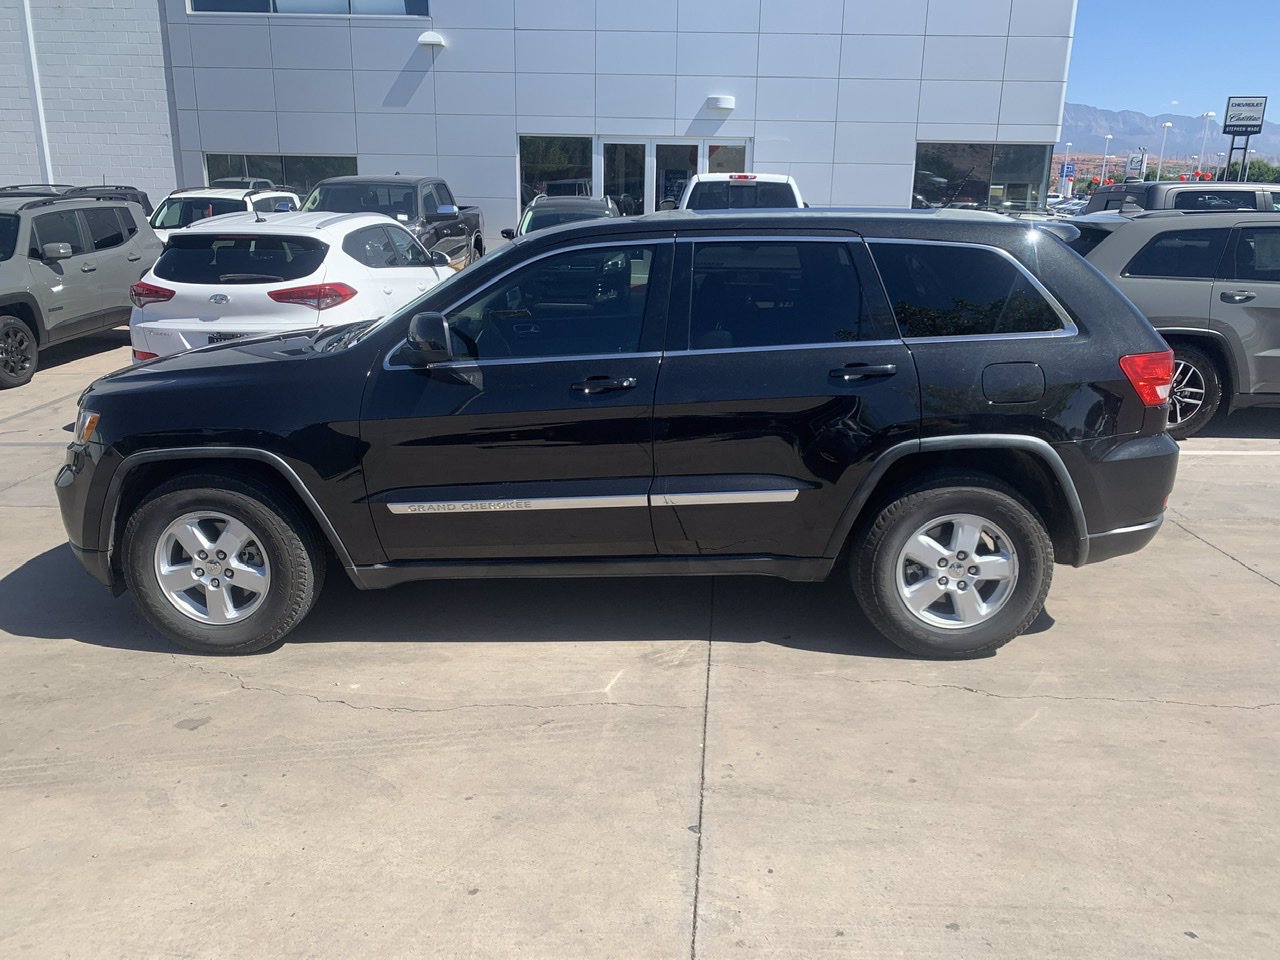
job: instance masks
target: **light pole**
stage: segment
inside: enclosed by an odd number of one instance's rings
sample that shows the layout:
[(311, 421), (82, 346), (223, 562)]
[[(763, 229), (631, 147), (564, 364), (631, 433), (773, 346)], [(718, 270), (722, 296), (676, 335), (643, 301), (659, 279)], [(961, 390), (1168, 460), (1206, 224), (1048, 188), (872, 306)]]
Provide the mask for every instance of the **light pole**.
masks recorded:
[(1162, 137), (1157, 169), (1156, 181), (1160, 181), (1162, 172), (1163, 160), (1168, 131), (1173, 127), (1172, 122), (1167, 121), (1161, 124), (1162, 128)]
[(1188, 175), (1188, 179), (1192, 179), (1191, 174), (1193, 174), (1199, 170), (1199, 155), (1190, 155), (1191, 169)]
[(1256, 149), (1249, 149), (1243, 158), (1243, 171), (1242, 182), (1248, 182), (1249, 176), (1250, 155), (1258, 153)]
[(1109, 144), (1113, 137), (1112, 133), (1104, 136), (1104, 148), (1102, 168), (1100, 178), (1101, 183), (1106, 181), (1107, 160), (1109, 155)]
[(1203, 126), (1201, 151), (1199, 156), (1204, 157), (1207, 143), (1207, 138), (1209, 123), (1210, 120), (1216, 117), (1216, 112), (1209, 111), (1202, 114)]
[(1217, 162), (1217, 167), (1215, 171), (1215, 180), (1224, 179), (1224, 161), (1226, 156), (1224, 152), (1218, 152), (1216, 155), (1218, 159)]

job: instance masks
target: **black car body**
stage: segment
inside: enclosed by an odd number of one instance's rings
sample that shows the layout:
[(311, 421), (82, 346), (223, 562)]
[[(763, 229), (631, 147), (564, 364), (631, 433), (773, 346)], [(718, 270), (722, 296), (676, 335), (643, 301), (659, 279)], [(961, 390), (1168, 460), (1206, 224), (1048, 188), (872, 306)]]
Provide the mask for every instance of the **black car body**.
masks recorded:
[(315, 186), (303, 205), (303, 211), (366, 212), (382, 213), (405, 225), (428, 250), (442, 253), (457, 267), (464, 266), (483, 256), (485, 250), (482, 212), (478, 206), (459, 206), (446, 181), (435, 177), (397, 176), (344, 176), (323, 180)]
[[(738, 215), (665, 214), (594, 221), (529, 234), (440, 285), (396, 317), (350, 332), (238, 341), (136, 366), (98, 380), (82, 396), (81, 430), (56, 481), (71, 545), (93, 576), (114, 589), (141, 585), (150, 545), (131, 546), (129, 533), (157, 496), (193, 474), (237, 477), (317, 532), (359, 588), (376, 588), (430, 577), (770, 574), (796, 580), (823, 580), (846, 550), (860, 558), (900, 502), (967, 489), (976, 512), (993, 490), (1035, 519), (1043, 544), (1024, 543), (1023, 566), (1092, 563), (1139, 549), (1156, 535), (1177, 465), (1158, 379), (1172, 361), (1162, 340), (1128, 301), (1056, 237), (993, 215), (938, 211), (881, 215), (799, 211)], [(961, 629), (913, 649), (958, 656), (999, 644)], [(219, 650), (196, 634), (161, 625), (182, 643)], [(858, 589), (865, 608), (876, 588), (869, 580)]]

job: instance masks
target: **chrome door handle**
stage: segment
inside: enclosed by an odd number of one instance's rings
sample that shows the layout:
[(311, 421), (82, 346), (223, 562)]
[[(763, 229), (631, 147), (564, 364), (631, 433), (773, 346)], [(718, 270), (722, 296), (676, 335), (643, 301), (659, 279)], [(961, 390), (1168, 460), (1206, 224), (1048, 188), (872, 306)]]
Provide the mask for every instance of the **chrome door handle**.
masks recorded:
[(96, 271), (96, 265), (86, 263), (81, 265), (80, 270), (84, 273), (88, 273)]
[(1220, 300), (1225, 303), (1236, 304), (1241, 304), (1251, 301), (1257, 297), (1255, 293), (1248, 291), (1225, 291), (1220, 294)]
[(893, 376), (897, 371), (897, 365), (892, 363), (880, 364), (856, 364), (849, 364), (842, 368), (833, 369), (829, 373), (829, 377), (845, 382), (852, 382), (868, 378)]
[(588, 377), (585, 381), (571, 384), (571, 389), (589, 395), (635, 388), (638, 384), (637, 378), (633, 377), (612, 378), (604, 376)]

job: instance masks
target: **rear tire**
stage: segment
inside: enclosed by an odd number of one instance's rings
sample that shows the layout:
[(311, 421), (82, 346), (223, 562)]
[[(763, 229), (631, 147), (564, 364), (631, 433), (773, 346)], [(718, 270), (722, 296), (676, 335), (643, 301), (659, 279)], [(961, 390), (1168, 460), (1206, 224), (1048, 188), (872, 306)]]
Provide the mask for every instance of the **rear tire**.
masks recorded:
[(892, 643), (914, 654), (935, 659), (963, 659), (990, 653), (1025, 631), (1042, 611), (1052, 578), (1053, 544), (1042, 521), (1012, 490), (995, 480), (969, 476), (939, 479), (905, 493), (883, 507), (854, 543), (851, 567), (854, 591), (867, 618)]
[(307, 615), (322, 588), (326, 554), (313, 522), (294, 503), (253, 482), (216, 475), (196, 475), (177, 478), (155, 490), (130, 517), (123, 536), (124, 578), (146, 620), (161, 634), (186, 649), (205, 654), (247, 654), (277, 643)]
[(1200, 348), (1184, 344), (1175, 344), (1174, 379), (1171, 389), (1168, 432), (1175, 440), (1183, 440), (1201, 431), (1214, 417), (1218, 411), (1222, 400), (1222, 375), (1214, 358)]
[(25, 385), (31, 380), (38, 366), (38, 342), (32, 329), (20, 318), (10, 315), (0, 315), (0, 390)]

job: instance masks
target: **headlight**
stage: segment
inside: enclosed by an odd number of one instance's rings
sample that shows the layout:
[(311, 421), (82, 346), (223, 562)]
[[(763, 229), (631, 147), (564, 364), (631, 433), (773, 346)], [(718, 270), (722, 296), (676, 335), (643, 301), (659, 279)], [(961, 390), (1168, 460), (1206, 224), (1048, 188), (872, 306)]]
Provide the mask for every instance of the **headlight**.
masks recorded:
[(94, 434), (100, 419), (100, 414), (83, 408), (79, 410), (74, 432), (74, 443), (87, 444)]

